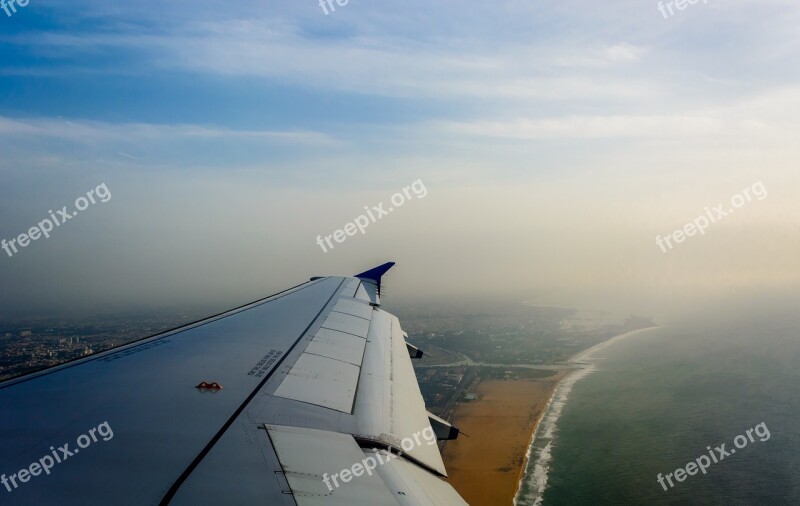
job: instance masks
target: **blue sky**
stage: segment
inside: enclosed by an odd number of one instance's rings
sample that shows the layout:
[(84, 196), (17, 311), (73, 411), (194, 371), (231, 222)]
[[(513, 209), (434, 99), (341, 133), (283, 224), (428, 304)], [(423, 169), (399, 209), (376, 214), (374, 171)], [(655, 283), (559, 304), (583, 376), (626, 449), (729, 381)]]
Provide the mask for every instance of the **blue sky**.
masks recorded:
[[(15, 258), (0, 258), (0, 273), (7, 281), (3, 302), (22, 307), (60, 305), (62, 288), (91, 277), (77, 288), (80, 301), (148, 301), (154, 291), (176, 299), (257, 296), (315, 272), (345, 273), (390, 258), (409, 265), (398, 293), (409, 296), (417, 285), (442, 294), (468, 291), (462, 271), (472, 269), (490, 293), (508, 291), (498, 279), (514, 278), (513, 290), (549, 294), (647, 290), (796, 283), (796, 243), (786, 240), (798, 216), (791, 191), (797, 185), (798, 27), (800, 8), (794, 1), (708, 0), (664, 19), (654, 1), (474, 2), (351, 2), (326, 16), (315, 2), (236, 1), (117, 2), (33, 0), (11, 17), (0, 14), (0, 237), (12, 238), (37, 222), (51, 208), (105, 181), (115, 195), (110, 204), (69, 224), (73, 229), (32, 245)], [(665, 260), (652, 245), (654, 236), (678, 227), (701, 210), (761, 178), (772, 191), (768, 202)], [(326, 255), (317, 250), (312, 238), (342, 226), (367, 205), (375, 204), (419, 177), (425, 180), (431, 196)]]

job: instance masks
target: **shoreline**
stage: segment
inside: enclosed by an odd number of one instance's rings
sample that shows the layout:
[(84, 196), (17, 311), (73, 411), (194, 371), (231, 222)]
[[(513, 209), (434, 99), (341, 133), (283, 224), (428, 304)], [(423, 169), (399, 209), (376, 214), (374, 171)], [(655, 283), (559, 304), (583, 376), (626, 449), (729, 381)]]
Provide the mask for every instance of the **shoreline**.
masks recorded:
[(483, 379), (471, 387), (478, 397), (475, 401), (458, 401), (451, 422), (473, 438), (461, 438), (445, 443), (442, 453), (450, 482), (469, 504), (540, 504), (537, 499), (547, 484), (547, 463), (550, 458), (549, 442), (544, 448), (536, 448), (536, 441), (552, 439), (553, 431), (573, 385), (596, 368), (590, 361), (594, 354), (618, 341), (658, 327), (654, 326), (621, 333), (574, 354), (562, 363), (523, 367), (523, 369), (545, 368), (553, 373), (549, 377), (525, 378), (514, 365), (471, 363), (491, 367), (506, 367), (509, 373), (505, 379)]
[(536, 438), (538, 432), (542, 421), (549, 412), (553, 401), (563, 380), (567, 379), (572, 371), (571, 371), (558, 381), (552, 390), (544, 409), (538, 418), (529, 439), (524, 461), (520, 469), (516, 487), (512, 502), (513, 506), (517, 506), (519, 493), (522, 488), (525, 479), (527, 475), (528, 468), (533, 451)]
[(454, 415), (454, 422), (463, 432), (473, 437), (448, 441), (443, 450), (443, 456), (449, 477), (449, 481), (469, 504), (512, 504), (520, 478), (525, 468), (526, 454), (532, 434), (544, 414), (558, 382), (567, 372), (561, 371), (545, 378), (529, 379), (485, 379), (474, 388), (479, 400), (459, 403)]
[(655, 324), (654, 326), (633, 330), (614, 336), (591, 347), (582, 351), (576, 353), (568, 358), (566, 362), (568, 364), (573, 363), (581, 365), (587, 365), (577, 361), (585, 359), (594, 352), (604, 348), (616, 342), (627, 338), (639, 333), (647, 331), (662, 328)]
[[(585, 372), (569, 384), (569, 390), (565, 393), (565, 397), (571, 390), (572, 386), (585, 376), (592, 372), (594, 364), (582, 362), (591, 358), (592, 354), (605, 348), (617, 342), (643, 332), (661, 328), (659, 325), (629, 331), (612, 337), (589, 348), (576, 353), (567, 359), (566, 364), (580, 365), (580, 368), (568, 370), (557, 382), (551, 393), (545, 408), (539, 417), (533, 429), (525, 456), (524, 462), (520, 472), (520, 476), (513, 497), (513, 505), (517, 506), (520, 493), (528, 475), (529, 468), (534, 450), (537, 434), (546, 415), (551, 414), (552, 402), (560, 391), (563, 385), (567, 384), (567, 380), (575, 377), (574, 372), (581, 371)], [(543, 492), (546, 481), (546, 475), (543, 487), (539, 492)], [(538, 500), (535, 504), (541, 504)]]

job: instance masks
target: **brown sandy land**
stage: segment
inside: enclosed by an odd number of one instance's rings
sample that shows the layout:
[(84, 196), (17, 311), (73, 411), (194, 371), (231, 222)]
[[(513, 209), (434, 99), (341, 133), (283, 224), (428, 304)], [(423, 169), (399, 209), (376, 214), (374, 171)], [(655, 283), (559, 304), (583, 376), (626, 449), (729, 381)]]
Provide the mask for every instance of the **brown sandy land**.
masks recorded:
[(511, 505), (525, 464), (525, 456), (534, 430), (544, 411), (555, 387), (565, 373), (561, 372), (545, 379), (531, 380), (490, 380), (480, 383), (477, 389), (478, 401), (460, 403), (456, 409), (454, 419), (456, 426), (471, 437), (460, 436), (457, 440), (446, 443), (443, 453), (444, 460), (449, 476), (449, 481), (471, 506), (488, 506)]

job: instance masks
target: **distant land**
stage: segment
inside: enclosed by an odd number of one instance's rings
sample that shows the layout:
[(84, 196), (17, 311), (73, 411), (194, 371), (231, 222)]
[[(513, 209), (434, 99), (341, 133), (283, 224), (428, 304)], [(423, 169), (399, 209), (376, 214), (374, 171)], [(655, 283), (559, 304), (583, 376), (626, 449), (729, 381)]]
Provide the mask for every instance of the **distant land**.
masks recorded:
[[(654, 326), (650, 318), (550, 307), (540, 307), (524, 302), (473, 301), (465, 302), (450, 300), (440, 303), (385, 305), (398, 316), (412, 343), (424, 350), (426, 356), (413, 362), (423, 396), (430, 411), (460, 427), (465, 435), (441, 446), (452, 485), (472, 504), (511, 504), (526, 462), (526, 454), (533, 434), (559, 381), (583, 365), (570, 362), (570, 357), (626, 332)], [(0, 380), (22, 375), (95, 353), (196, 321), (220, 311), (194, 307), (64, 316), (34, 319), (0, 321)]]
[(560, 381), (572, 372), (583, 368), (584, 364), (570, 362), (571, 358), (616, 336), (654, 326), (652, 318), (615, 315), (603, 312), (537, 306), (520, 302), (481, 302), (413, 305), (396, 312), (412, 343), (425, 351), (426, 356), (414, 362), (417, 376), (428, 409), (461, 429), (465, 435), (443, 444), (442, 451), (450, 482), (470, 504), (512, 504), (527, 463), (526, 459), (533, 435)]
[(194, 308), (174, 308), (167, 310), (136, 311), (4, 320), (0, 320), (0, 380), (6, 379), (33, 372), (71, 360), (96, 353), (180, 326), (213, 314), (213, 310)]

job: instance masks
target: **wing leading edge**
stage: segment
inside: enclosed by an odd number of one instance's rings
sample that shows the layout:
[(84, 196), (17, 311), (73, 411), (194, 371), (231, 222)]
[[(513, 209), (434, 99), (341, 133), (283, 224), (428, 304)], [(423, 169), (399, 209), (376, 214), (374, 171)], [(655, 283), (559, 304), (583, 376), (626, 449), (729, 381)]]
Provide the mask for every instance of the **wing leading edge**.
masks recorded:
[(0, 502), (11, 504), (51, 503), (65, 500), (87, 504), (274, 504), (278, 505), (355, 504), (466, 504), (444, 478), (446, 473), (414, 374), (400, 321), (380, 307), (381, 280), (392, 262), (352, 277), (322, 277), (228, 312), (118, 348), (0, 384)]

